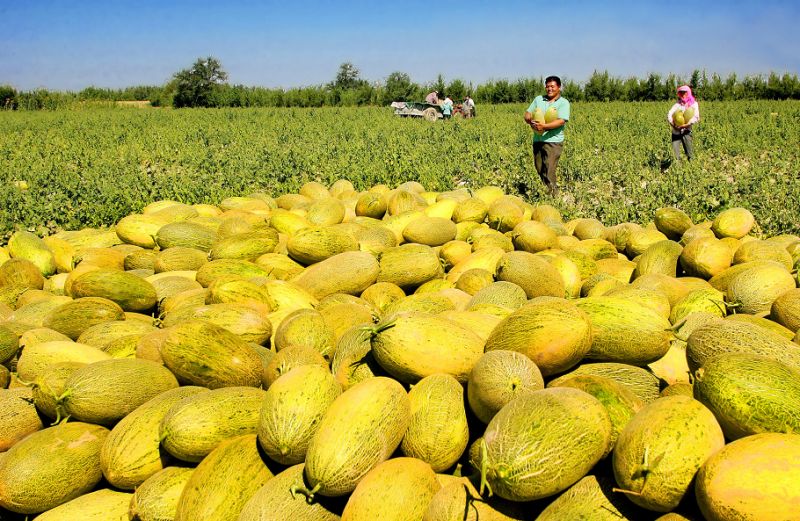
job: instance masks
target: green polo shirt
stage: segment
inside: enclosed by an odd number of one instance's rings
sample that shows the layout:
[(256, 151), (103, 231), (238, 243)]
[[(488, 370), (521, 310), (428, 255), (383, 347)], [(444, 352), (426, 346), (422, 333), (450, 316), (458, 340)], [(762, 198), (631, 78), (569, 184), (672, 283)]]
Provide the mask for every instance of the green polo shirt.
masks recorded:
[[(544, 114), (551, 106), (557, 107), (558, 117), (566, 122), (570, 119), (570, 103), (562, 96), (552, 102), (545, 100), (543, 96), (537, 96), (529, 106), (527, 112), (533, 113), (539, 107)], [(560, 143), (564, 141), (564, 125), (554, 129), (545, 131), (543, 134), (533, 133), (533, 141), (537, 142)]]

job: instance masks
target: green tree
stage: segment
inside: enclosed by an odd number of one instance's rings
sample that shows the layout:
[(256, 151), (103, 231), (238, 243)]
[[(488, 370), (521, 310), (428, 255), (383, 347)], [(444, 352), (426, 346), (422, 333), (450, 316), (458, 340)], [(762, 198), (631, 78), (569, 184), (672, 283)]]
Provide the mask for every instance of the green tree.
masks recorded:
[(467, 88), (463, 80), (459, 79), (455, 79), (449, 83), (447, 87), (445, 92), (450, 98), (454, 100), (454, 104), (458, 100), (463, 100), (467, 92)]
[(340, 65), (332, 87), (341, 90), (347, 90), (360, 88), (367, 84), (366, 80), (361, 79), (359, 70), (355, 65), (350, 62), (345, 62)]
[(191, 68), (182, 70), (175, 74), (175, 92), (172, 104), (176, 107), (206, 107), (215, 106), (215, 92), (227, 79), (227, 74), (218, 60), (210, 56), (198, 59)]
[(387, 104), (396, 101), (411, 101), (416, 97), (419, 90), (419, 86), (412, 82), (409, 75), (402, 72), (397, 71), (391, 73), (386, 79), (381, 98), (383, 104)]
[(16, 98), (17, 98), (17, 94), (16, 90), (12, 87), (7, 85), (0, 85), (0, 109), (12, 110), (16, 109), (17, 105)]

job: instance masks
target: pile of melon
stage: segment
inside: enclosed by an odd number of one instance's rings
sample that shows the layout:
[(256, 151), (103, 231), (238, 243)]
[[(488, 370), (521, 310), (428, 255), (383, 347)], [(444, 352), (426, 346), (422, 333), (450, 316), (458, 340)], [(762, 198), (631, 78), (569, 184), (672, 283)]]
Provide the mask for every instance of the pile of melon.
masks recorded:
[(215, 205), (157, 201), (109, 228), (68, 231), (42, 238), (23, 230), (15, 233), (0, 253), (0, 519), (185, 521), (346, 520), (779, 520), (798, 519), (800, 484), (800, 236), (759, 237), (751, 212), (734, 207), (698, 224), (678, 208), (658, 209), (651, 223), (606, 225), (591, 217), (565, 221), (553, 206), (530, 204), (493, 186), (431, 193), (415, 182), (359, 192), (342, 179), (329, 187), (310, 181), (295, 194), (234, 196)]

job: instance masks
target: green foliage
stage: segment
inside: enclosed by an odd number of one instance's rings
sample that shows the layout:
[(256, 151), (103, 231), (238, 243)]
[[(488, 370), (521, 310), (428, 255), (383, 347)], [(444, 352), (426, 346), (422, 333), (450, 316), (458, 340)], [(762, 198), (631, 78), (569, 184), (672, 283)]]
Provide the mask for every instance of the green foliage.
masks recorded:
[(212, 57), (198, 59), (191, 68), (182, 70), (175, 74), (175, 93), (173, 97), (173, 104), (176, 108), (187, 107), (210, 107), (219, 106), (219, 97), (217, 93), (218, 87), (227, 80), (227, 75), (218, 60)]
[[(429, 190), (446, 190), (462, 183), (473, 188), (492, 183), (512, 193), (526, 186), (521, 194), (533, 203), (548, 202), (560, 208), (566, 217), (596, 217), (609, 225), (626, 221), (649, 222), (659, 206), (678, 206), (699, 222), (730, 206), (745, 206), (754, 213), (763, 232), (800, 234), (797, 208), (800, 201), (800, 148), (786, 145), (800, 142), (800, 102), (792, 101), (703, 102), (703, 119), (695, 131), (696, 159), (690, 163), (672, 163), (666, 118), (669, 102), (623, 103), (575, 102), (558, 174), (563, 196), (555, 200), (546, 195), (532, 166), (530, 129), (521, 122), (527, 104), (481, 105), (478, 118), (431, 124), (422, 120), (396, 118), (388, 108), (270, 108), (266, 109), (120, 110), (97, 108), (76, 111), (0, 112), (0, 234), (19, 226), (75, 229), (87, 226), (108, 225), (158, 199), (173, 199), (188, 203), (217, 203), (225, 197), (263, 191), (276, 195), (297, 190), (309, 179), (329, 184), (340, 178), (350, 179), (359, 190), (381, 182), (392, 186), (417, 179)], [(325, 101), (326, 89), (313, 89), (281, 103)], [(258, 96), (252, 89), (231, 87), (228, 94)], [(25, 180), (30, 188), (22, 190), (12, 182)]]
[(408, 74), (397, 71), (392, 73), (387, 77), (380, 99), (382, 105), (387, 105), (394, 101), (413, 101), (422, 98), (421, 89), (418, 85), (412, 82)]
[(5, 110), (12, 110), (16, 108), (17, 100), (16, 101), (17, 93), (13, 87), (5, 85), (0, 85), (0, 109)]

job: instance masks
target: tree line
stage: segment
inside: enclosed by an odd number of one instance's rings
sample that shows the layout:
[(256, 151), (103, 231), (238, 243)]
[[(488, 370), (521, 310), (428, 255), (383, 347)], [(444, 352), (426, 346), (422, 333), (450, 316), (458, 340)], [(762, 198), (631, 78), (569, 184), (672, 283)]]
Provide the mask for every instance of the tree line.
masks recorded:
[[(431, 89), (447, 95), (458, 102), (469, 94), (477, 103), (494, 104), (530, 102), (536, 96), (543, 93), (543, 77), (512, 80), (499, 79), (476, 85), (461, 79), (446, 81), (441, 74), (431, 83), (416, 83), (404, 72), (393, 72), (382, 81), (370, 82), (362, 78), (357, 67), (349, 62), (341, 64), (335, 78), (327, 84), (285, 89), (229, 84), (227, 75), (219, 61), (212, 57), (198, 59), (192, 66), (176, 73), (164, 86), (139, 86), (117, 89), (90, 87), (77, 92), (40, 89), (20, 92), (9, 86), (0, 86), (0, 108), (15, 110), (52, 110), (86, 102), (112, 104), (118, 101), (149, 101), (153, 106), (190, 107), (271, 107), (384, 106), (394, 101), (421, 101)], [(699, 100), (708, 100), (800, 99), (800, 80), (796, 74), (749, 75), (740, 77), (733, 72), (726, 77), (695, 69), (689, 77), (651, 73), (646, 78), (613, 76), (607, 71), (596, 71), (584, 82), (562, 77), (562, 95), (572, 101), (661, 101), (673, 99), (678, 85), (690, 84)]]

